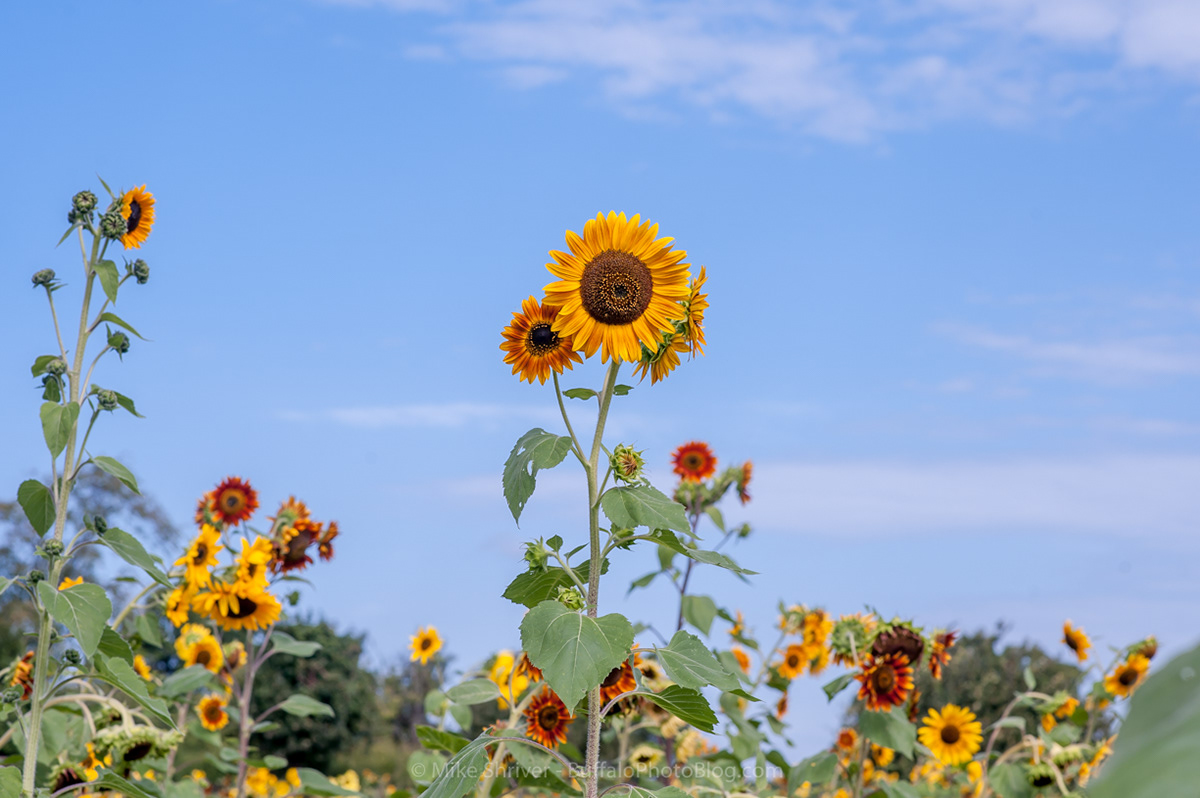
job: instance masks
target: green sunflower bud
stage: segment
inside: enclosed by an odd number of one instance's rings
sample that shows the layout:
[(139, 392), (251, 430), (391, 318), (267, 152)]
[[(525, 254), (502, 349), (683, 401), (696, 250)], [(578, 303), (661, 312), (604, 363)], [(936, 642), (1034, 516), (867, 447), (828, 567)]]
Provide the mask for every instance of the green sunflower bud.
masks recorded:
[(286, 597), (289, 606), (296, 606), (301, 598), (299, 591), (291, 591)]
[(99, 409), (107, 411), (115, 411), (119, 405), (119, 401), (116, 392), (109, 390), (101, 389), (96, 394)]
[(48, 363), (46, 367), (46, 371), (53, 376), (60, 376), (67, 372), (68, 367), (66, 362), (60, 358), (55, 358)]
[(102, 535), (107, 532), (107, 524), (105, 519), (102, 516), (96, 515), (88, 517), (85, 516), (85, 526), (94, 531), (99, 535)]
[(43, 269), (34, 273), (32, 277), (32, 282), (35, 287), (39, 286), (50, 287), (57, 275), (53, 269)]
[(57, 557), (61, 555), (65, 548), (64, 544), (60, 541), (52, 539), (43, 544), (42, 549), (49, 557)]
[(621, 444), (614, 448), (610, 460), (611, 468), (616, 479), (628, 483), (637, 483), (642, 481), (645, 461), (642, 453), (625, 444)]
[(122, 332), (119, 331), (115, 332), (110, 332), (107, 339), (107, 345), (122, 355), (128, 352), (130, 347), (130, 341), (128, 336)]
[(120, 205), (114, 205), (100, 217), (100, 234), (106, 238), (114, 240), (120, 240), (127, 232), (127, 222), (120, 212)]
[(76, 649), (69, 649), (63, 653), (63, 658), (66, 663), (72, 666), (78, 666), (82, 661), (82, 656), (80, 651)]
[(585, 601), (583, 596), (575, 586), (558, 586), (557, 591), (556, 600), (564, 606), (572, 610), (579, 611), (585, 608)]
[(524, 557), (529, 566), (529, 570), (535, 572), (543, 572), (547, 570), (547, 565), (549, 554), (540, 540), (536, 541), (527, 542)]
[(3, 703), (14, 704), (18, 703), (21, 699), (24, 692), (20, 689), (15, 687), (7, 687), (0, 695), (0, 699)]
[(40, 570), (34, 569), (29, 572), (27, 576), (27, 580), (29, 584), (34, 585), (46, 579), (46, 574)]
[(96, 208), (98, 201), (96, 196), (92, 191), (85, 190), (77, 193), (72, 200), (72, 209), (77, 212), (83, 214), (89, 214)]
[(137, 259), (131, 264), (127, 264), (127, 269), (128, 273), (133, 275), (139, 285), (145, 284), (148, 280), (150, 272), (148, 264), (142, 259)]
[(62, 386), (59, 378), (49, 375), (44, 375), (42, 380), (43, 396), (43, 400), (57, 403), (61, 401), (62, 392), (61, 390)]

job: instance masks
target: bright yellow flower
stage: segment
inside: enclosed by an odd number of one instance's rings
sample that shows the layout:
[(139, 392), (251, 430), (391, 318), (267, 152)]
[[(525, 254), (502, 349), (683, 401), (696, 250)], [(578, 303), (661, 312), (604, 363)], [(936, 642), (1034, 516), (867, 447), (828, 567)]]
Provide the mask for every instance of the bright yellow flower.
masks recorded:
[(1064, 635), (1063, 641), (1076, 655), (1080, 662), (1085, 661), (1088, 657), (1087, 651), (1092, 645), (1089, 638), (1084, 632), (1082, 628), (1073, 628), (1069, 620), (1063, 624)]
[(418, 661), (423, 665), (427, 664), (428, 660), (438, 652), (442, 646), (442, 641), (435, 627), (431, 626), (419, 628), (417, 634), (410, 637), (411, 661)]
[(1104, 680), (1105, 689), (1114, 696), (1129, 697), (1145, 677), (1150, 665), (1149, 659), (1140, 654), (1133, 654), (1124, 662), (1118, 665), (1111, 674), (1107, 675)]
[(224, 630), (251, 630), (264, 629), (278, 621), (282, 611), (281, 603), (270, 593), (239, 582), (232, 584), (214, 580), (210, 590), (197, 595), (193, 605), (197, 611), (207, 615)]
[(201, 699), (196, 708), (196, 713), (203, 727), (210, 731), (218, 731), (222, 729), (228, 724), (229, 718), (228, 714), (225, 710), (227, 703), (223, 698), (217, 695), (210, 695)]
[(555, 331), (553, 327), (559, 312), (559, 308), (539, 303), (531, 296), (522, 302), (521, 311), (513, 313), (513, 321), (501, 332), (504, 340), (499, 347), (505, 351), (503, 362), (512, 366), (512, 374), (520, 374), (519, 379), (532, 383), (535, 379), (543, 385), (553, 372), (561, 374), (564, 369), (573, 369), (573, 363), (582, 363), (582, 359), (575, 352), (571, 337)]
[(134, 659), (133, 666), (136, 673), (142, 678), (147, 681), (151, 681), (153, 677), (150, 667), (142, 655), (138, 654)]
[(274, 547), (270, 540), (261, 536), (256, 536), (254, 542), (250, 543), (246, 538), (242, 538), (242, 550), (238, 560), (237, 581), (257, 590), (265, 590), (268, 585), (268, 566), (274, 555)]
[(949, 703), (939, 712), (935, 709), (930, 709), (923, 726), (918, 732), (918, 737), (921, 743), (926, 746), (943, 765), (953, 766), (967, 763), (981, 747), (982, 739), (982, 726), (971, 711)]
[(84, 583), (83, 577), (77, 577), (75, 578), (64, 578), (60, 583), (58, 587), (59, 591)]
[(188, 552), (174, 563), (178, 566), (186, 566), (185, 580), (189, 586), (196, 588), (209, 586), (212, 580), (211, 569), (217, 565), (217, 555), (224, 547), (219, 544), (220, 533), (215, 527), (205, 524), (189, 547)]
[(528, 686), (530, 682), (527, 676), (520, 672), (514, 673), (515, 658), (512, 652), (507, 650), (503, 650), (497, 653), (489, 672), (488, 678), (498, 686), (502, 695), (498, 700), (498, 706), (503, 709), (507, 707), (510, 701), (516, 702)]
[(145, 184), (123, 193), (120, 211), (126, 222), (126, 233), (121, 236), (122, 245), (127, 249), (140, 247), (148, 236), (155, 221), (155, 200), (152, 194), (146, 191)]

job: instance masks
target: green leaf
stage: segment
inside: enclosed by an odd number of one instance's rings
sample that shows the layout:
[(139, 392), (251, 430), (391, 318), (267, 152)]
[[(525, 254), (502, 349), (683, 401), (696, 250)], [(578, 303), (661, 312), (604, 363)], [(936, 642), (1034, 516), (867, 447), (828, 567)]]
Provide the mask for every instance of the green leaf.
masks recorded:
[(343, 788), (335, 784), (318, 771), (310, 768), (297, 768), (297, 774), (301, 783), (302, 791), (305, 795), (324, 796), (357, 796), (361, 794)]
[(105, 456), (97, 456), (92, 458), (93, 462), (100, 468), (107, 473), (117, 478), (134, 492), (140, 494), (136, 479), (132, 473), (122, 464), (113, 458)]
[(482, 738), (478, 738), (453, 756), (425, 791), (421, 794), (421, 798), (460, 798), (477, 784), (487, 765), (488, 761)]
[(0, 577), (0, 595), (2, 595), (12, 583), (12, 580), (6, 577)]
[(715, 603), (710, 596), (685, 595), (682, 599), (682, 608), (684, 617), (687, 621), (708, 636), (717, 611)]
[(877, 744), (894, 750), (905, 757), (912, 758), (916, 739), (916, 727), (898, 712), (877, 712), (868, 710), (860, 713), (859, 720), (860, 729), (866, 737)]
[(569, 398), (585, 400), (595, 397), (597, 394), (594, 390), (586, 388), (572, 388), (563, 392), (563, 395)]
[(488, 679), (475, 679), (461, 683), (450, 688), (445, 692), (452, 702), (462, 705), (474, 705), (498, 699), (501, 695), (499, 688), (495, 683)]
[(451, 754), (456, 754), (469, 744), (470, 740), (459, 735), (426, 725), (417, 725), (416, 730), (418, 739), (424, 747), (433, 750), (445, 751)]
[(519, 517), (525, 505), (534, 492), (538, 470), (557, 466), (571, 449), (571, 441), (569, 437), (555, 435), (538, 428), (534, 428), (518, 439), (504, 465), (503, 478), (503, 492), (515, 521), (519, 522)]
[(209, 686), (212, 682), (214, 676), (208, 669), (201, 665), (193, 665), (175, 672), (166, 678), (157, 691), (158, 695), (165, 698), (175, 698)]
[(65, 449), (71, 432), (74, 428), (78, 418), (80, 409), (79, 404), (75, 402), (71, 402), (66, 405), (62, 405), (52, 402), (44, 402), (40, 409), (40, 414), (45, 441), (53, 457), (57, 457)]
[(910, 783), (898, 781), (894, 783), (884, 781), (879, 783), (883, 795), (887, 798), (922, 798), (915, 786)]
[(1200, 645), (1172, 659), (1150, 676), (1135, 692), (1129, 702), (1129, 711), (1121, 726), (1111, 757), (1089, 788), (1088, 794), (1094, 798), (1131, 798), (1145, 796), (1156, 798), (1191, 798), (1200, 782), (1200, 758), (1194, 754), (1200, 747)]
[(628, 620), (619, 614), (611, 614), (594, 619), (571, 610), (556, 601), (543, 601), (526, 614), (520, 625), (522, 644), (532, 663), (542, 670), (545, 679), (569, 709), (575, 707), (589, 689), (597, 685), (628, 657), (634, 638), (633, 629)]
[(111, 603), (102, 587), (92, 584), (81, 584), (59, 591), (43, 580), (37, 584), (38, 597), (53, 619), (65, 625), (76, 638), (85, 656), (90, 659), (96, 653), (102, 635), (112, 611)]
[(147, 613), (137, 614), (135, 621), (135, 631), (138, 637), (146, 644), (153, 647), (158, 648), (162, 647), (162, 640), (161, 631), (157, 624), (157, 616), (152, 616)]
[(21, 795), (22, 789), (22, 773), (18, 767), (0, 767), (0, 794), (6, 798), (15, 798)]
[(791, 768), (788, 773), (787, 784), (788, 795), (794, 795), (796, 791), (804, 782), (808, 782), (812, 785), (822, 785), (829, 781), (835, 774), (838, 762), (836, 754), (829, 752), (822, 752), (801, 761)]
[[(88, 792), (112, 791), (123, 795), (127, 798), (160, 798), (156, 792), (151, 792), (144, 788), (137, 782), (130, 781), (110, 771), (104, 770), (97, 781), (89, 785)], [(67, 795), (74, 795), (78, 793), (70, 793)]]
[(127, 642), (115, 631), (110, 627), (105, 627), (96, 653), (104, 656), (119, 658), (132, 665), (134, 658), (133, 652)]
[(450, 715), (463, 730), (469, 728), (472, 722), (472, 714), (471, 709), (467, 706), (451, 703), (448, 707), (448, 711)]
[(684, 555), (698, 562), (714, 565), (734, 572), (740, 575), (753, 575), (759, 573), (739, 566), (732, 558), (718, 552), (699, 549), (688, 545), (683, 542), (671, 531), (663, 529), (655, 529), (648, 537), (652, 540), (671, 550)]
[(1031, 691), (1036, 689), (1036, 680), (1030, 667), (1026, 666), (1023, 673), (1023, 676), (1027, 689)]
[(725, 668), (699, 638), (685, 631), (680, 630), (674, 635), (666, 648), (656, 649), (656, 653), (669, 678), (683, 687), (698, 689), (711, 685), (723, 690), (734, 690), (740, 688), (740, 681), (734, 674)]
[[(565, 790), (572, 792), (562, 776), (563, 764), (549, 753), (525, 742), (514, 741), (507, 746), (506, 750), (512, 757), (521, 772), (516, 773), (519, 782), (533, 786), (543, 786), (561, 791)], [(520, 740), (524, 737), (518, 730), (504, 730), (510, 733), (502, 735)]]
[(621, 795), (615, 791), (622, 789), (627, 790), (624, 794), (634, 798), (690, 798), (688, 793), (677, 787), (668, 786), (652, 790), (631, 784), (626, 783), (616, 785), (606, 790), (606, 794), (612, 794)]
[(440, 690), (434, 689), (429, 692), (425, 695), (423, 704), (426, 713), (432, 715), (440, 717), (445, 714), (450, 704), (449, 700), (445, 693)]
[(705, 512), (721, 532), (725, 532), (726, 530), (724, 519), (720, 509), (714, 505), (710, 505), (709, 507), (705, 508)]
[(44, 536), (53, 524), (55, 520), (55, 507), (53, 498), (49, 489), (39, 481), (30, 479), (22, 482), (18, 489), (17, 499), (27, 518), (39, 536)]
[(418, 750), (412, 752), (409, 756), (406, 763), (406, 770), (411, 780), (416, 784), (423, 787), (430, 785), (444, 770), (447, 759), (439, 753)]
[(628, 529), (644, 526), (654, 529), (668, 529), (687, 534), (692, 532), (683, 506), (649, 485), (634, 486), (610, 488), (601, 498), (601, 505), (607, 517), (617, 526)]
[(46, 372), (48, 364), (60, 356), (54, 355), (43, 355), (37, 357), (31, 368), (31, 372), (33, 377), (39, 376)]
[(116, 265), (113, 261), (103, 260), (95, 264), (94, 269), (99, 279), (105, 294), (109, 301), (114, 304), (116, 303), (118, 287), (120, 279)]
[(101, 313), (100, 319), (118, 325), (142, 340), (147, 340), (135, 329), (129, 324), (115, 314), (110, 312)]
[(617, 396), (626, 396), (633, 388), (633, 386), (618, 384), (613, 387), (613, 394)]
[[(504, 591), (503, 596), (513, 602), (531, 608), (556, 596), (558, 587), (566, 587), (574, 584), (565, 571), (558, 567), (549, 567), (546, 571), (532, 572), (528, 571), (518, 575)], [(590, 571), (590, 564), (586, 562), (573, 569), (580, 582), (584, 584), (588, 583)], [(608, 568), (608, 559), (602, 562), (601, 574), (607, 573)]]
[[(1017, 765), (1009, 763), (1000, 763), (991, 768), (988, 775), (989, 784), (999, 798), (1028, 798), (1033, 794), (1032, 787), (1029, 785), (1025, 769)], [(1121, 798), (1130, 798), (1134, 795), (1121, 794)]]
[(855, 681), (855, 674), (849, 673), (838, 677), (822, 687), (829, 701), (831, 701), (848, 686)]
[(659, 692), (655, 693), (647, 691), (641, 693), (654, 703), (691, 725), (706, 732), (712, 732), (718, 719), (703, 694), (698, 691), (676, 685), (670, 685)]
[(174, 588), (173, 584), (158, 566), (159, 560), (149, 553), (139, 541), (130, 534), (119, 528), (110, 527), (98, 540), (128, 563), (142, 569), (153, 580), (164, 586)]
[(302, 694), (292, 694), (279, 705), (279, 709), (291, 715), (299, 717), (320, 716), (333, 717), (335, 713), (329, 705)]
[(150, 696), (145, 682), (134, 670), (130, 664), (119, 658), (101, 656), (95, 660), (99, 673), (98, 678), (121, 690), (143, 707), (148, 714), (170, 728), (176, 727), (168, 706), (164, 700)]
[(992, 724), (988, 729), (1001, 728), (1016, 728), (1024, 732), (1026, 725), (1026, 721), (1024, 717), (1015, 716), (1011, 716), (999, 720)]
[(321, 643), (313, 642), (299, 641), (289, 634), (277, 630), (272, 637), (273, 644), (272, 651), (303, 658), (310, 657), (322, 648)]

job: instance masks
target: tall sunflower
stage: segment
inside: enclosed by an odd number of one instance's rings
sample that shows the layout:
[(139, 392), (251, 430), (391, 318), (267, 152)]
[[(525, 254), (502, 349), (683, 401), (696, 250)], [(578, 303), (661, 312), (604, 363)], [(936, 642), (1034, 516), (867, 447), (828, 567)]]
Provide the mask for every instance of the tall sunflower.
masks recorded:
[(611, 211), (607, 216), (600, 214), (585, 223), (583, 237), (567, 230), (566, 239), (570, 253), (550, 251), (553, 262), (546, 267), (559, 281), (546, 285), (544, 303), (561, 309), (553, 331), (572, 337), (575, 345), (590, 357), (600, 350), (605, 363), (610, 357), (623, 362), (638, 361), (642, 345), (656, 347), (662, 333), (675, 333), (675, 321), (682, 317), (680, 302), (689, 298), (688, 269), (685, 250), (672, 250), (672, 238), (657, 238), (658, 225)]
[(1064, 622), (1063, 629), (1064, 634), (1063, 641), (1076, 655), (1079, 661), (1082, 662), (1088, 658), (1087, 650), (1092, 646), (1091, 641), (1082, 628), (1076, 628), (1072, 626), (1070, 620)]
[(1150, 663), (1148, 658), (1140, 654), (1133, 654), (1123, 662), (1117, 665), (1113, 672), (1105, 677), (1104, 686), (1107, 691), (1116, 696), (1129, 697), (1147, 674)]
[(867, 708), (873, 711), (890, 711), (892, 707), (903, 704), (913, 687), (913, 670), (906, 655), (902, 653), (891, 653), (882, 655), (867, 654), (863, 661), (862, 671), (854, 676), (861, 683), (858, 698), (866, 701)]
[(126, 232), (121, 238), (122, 244), (126, 249), (139, 248), (148, 236), (155, 220), (155, 200), (152, 194), (146, 191), (145, 184), (124, 193), (121, 199), (121, 214), (126, 222)]
[(259, 505), (257, 493), (248, 482), (238, 477), (228, 477), (210, 494), (213, 498), (211, 508), (216, 521), (229, 525), (235, 525), (249, 519)]
[(560, 698), (546, 685), (540, 693), (532, 699), (525, 711), (526, 725), (526, 736), (548, 747), (553, 748), (566, 741), (568, 727), (574, 718)]
[(953, 704), (948, 704), (939, 711), (931, 708), (918, 735), (920, 743), (930, 749), (939, 762), (948, 766), (955, 766), (967, 763), (980, 748), (982, 741), (982, 726), (971, 711)]
[(424, 628), (419, 628), (416, 635), (410, 637), (411, 661), (419, 661), (421, 665), (425, 665), (428, 661), (442, 646), (442, 641), (435, 627), (431, 626)]
[(692, 441), (676, 448), (672, 456), (673, 472), (684, 481), (699, 482), (711, 477), (716, 471), (717, 459), (708, 444), (700, 441)]
[(215, 527), (205, 524), (191, 544), (186, 554), (173, 564), (186, 567), (185, 579), (188, 585), (195, 587), (208, 586), (211, 582), (211, 569), (217, 565), (217, 555), (224, 547), (219, 544), (220, 533)]
[(537, 303), (534, 296), (522, 301), (520, 312), (514, 312), (512, 322), (502, 331), (503, 341), (499, 347), (506, 352), (503, 362), (512, 366), (512, 374), (520, 374), (519, 380), (531, 382), (537, 379), (541, 385), (549, 378), (551, 370), (561, 374), (564, 368), (573, 369), (573, 363), (582, 363), (582, 359), (574, 350), (571, 337), (555, 331), (553, 327), (559, 314), (557, 307)]

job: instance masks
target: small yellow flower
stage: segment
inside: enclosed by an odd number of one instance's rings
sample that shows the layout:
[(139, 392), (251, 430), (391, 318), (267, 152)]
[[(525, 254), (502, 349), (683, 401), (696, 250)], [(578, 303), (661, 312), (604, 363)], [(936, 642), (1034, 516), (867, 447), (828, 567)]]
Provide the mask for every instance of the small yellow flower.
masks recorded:
[(138, 654), (134, 659), (133, 666), (136, 673), (142, 678), (147, 681), (151, 681), (153, 677), (150, 667), (142, 655)]
[(442, 648), (442, 641), (435, 627), (430, 627), (419, 628), (417, 634), (410, 638), (411, 661), (418, 661), (423, 665), (427, 664), (428, 660)]
[(918, 737), (921, 743), (931, 750), (935, 757), (944, 765), (953, 766), (967, 763), (980, 748), (982, 741), (982, 726), (971, 711), (949, 703), (940, 711), (931, 708), (923, 726), (918, 732)]
[(64, 578), (58, 586), (59, 591), (84, 583), (83, 577), (77, 577), (75, 578)]
[(1089, 638), (1084, 632), (1082, 628), (1074, 628), (1069, 620), (1063, 624), (1064, 635), (1063, 641), (1076, 655), (1080, 662), (1085, 661), (1088, 657), (1087, 651), (1092, 645)]
[(1140, 654), (1133, 654), (1124, 662), (1118, 665), (1111, 674), (1105, 677), (1104, 684), (1106, 690), (1114, 696), (1129, 697), (1145, 677), (1150, 665), (1149, 659)]

